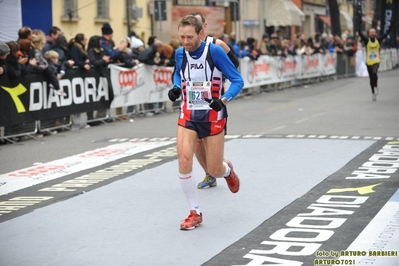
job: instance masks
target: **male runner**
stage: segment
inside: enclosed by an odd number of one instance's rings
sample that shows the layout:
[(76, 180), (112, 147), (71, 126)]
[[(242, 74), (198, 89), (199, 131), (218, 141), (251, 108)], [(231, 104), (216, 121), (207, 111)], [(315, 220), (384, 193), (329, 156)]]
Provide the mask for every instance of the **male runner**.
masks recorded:
[[(215, 187), (217, 184), (216, 178), (210, 175), (206, 167), (207, 163), (206, 164), (206, 159), (203, 141), (199, 139), (197, 143), (195, 151), (195, 155), (198, 161), (205, 172), (205, 177), (202, 182), (199, 182), (197, 186), (198, 189), (203, 189), (213, 187)], [(234, 53), (227, 44), (223, 41), (210, 36), (206, 36), (203, 40), (208, 43), (212, 43), (221, 46), (228, 56), (237, 69), (239, 65), (239, 61)], [(202, 24), (204, 35), (207, 27), (207, 23), (205, 17), (202, 13), (198, 12), (193, 12), (189, 14), (196, 17)]]
[[(180, 230), (191, 230), (202, 224), (202, 217), (196, 193), (196, 186), (192, 171), (195, 146), (198, 139), (203, 140), (206, 160), (206, 168), (213, 177), (224, 177), (231, 192), (238, 193), (240, 182), (230, 161), (224, 160), (224, 137), (226, 132), (227, 112), (225, 105), (235, 97), (243, 88), (244, 82), (240, 74), (221, 47), (213, 44), (203, 42), (204, 32), (201, 23), (192, 15), (184, 16), (178, 25), (179, 37), (182, 47), (176, 50), (176, 70), (173, 77), (174, 87), (169, 91), (168, 96), (171, 101), (175, 101), (182, 95), (181, 105), (177, 133), (177, 149), (179, 169), (179, 178), (182, 188), (190, 207), (190, 214), (180, 225)], [(229, 90), (225, 93), (222, 79), (224, 74), (231, 82)]]
[(372, 101), (376, 101), (378, 93), (378, 88), (377, 84), (378, 80), (378, 75), (377, 75), (380, 62), (381, 58), (380, 55), (381, 43), (384, 38), (386, 38), (390, 31), (391, 26), (388, 31), (382, 36), (378, 38), (376, 36), (376, 29), (372, 28), (368, 30), (368, 36), (364, 36), (361, 31), (359, 34), (363, 42), (366, 49), (366, 64), (369, 75), (371, 89), (372, 95)]

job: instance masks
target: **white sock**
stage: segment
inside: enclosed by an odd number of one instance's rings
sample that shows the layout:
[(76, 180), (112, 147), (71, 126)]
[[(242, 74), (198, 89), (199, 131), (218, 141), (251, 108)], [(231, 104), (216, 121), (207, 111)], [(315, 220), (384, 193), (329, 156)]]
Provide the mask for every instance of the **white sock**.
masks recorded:
[(226, 170), (225, 169), (225, 173), (224, 173), (223, 177), (228, 178), (230, 175), (231, 170), (226, 162), (223, 162), (224, 165)]
[(191, 173), (185, 174), (180, 174), (179, 172), (179, 178), (181, 186), (188, 202), (191, 211), (192, 210), (196, 210), (198, 214), (200, 214), (200, 210), (198, 200), (196, 188), (196, 185), (194, 177), (192, 175), (192, 171)]

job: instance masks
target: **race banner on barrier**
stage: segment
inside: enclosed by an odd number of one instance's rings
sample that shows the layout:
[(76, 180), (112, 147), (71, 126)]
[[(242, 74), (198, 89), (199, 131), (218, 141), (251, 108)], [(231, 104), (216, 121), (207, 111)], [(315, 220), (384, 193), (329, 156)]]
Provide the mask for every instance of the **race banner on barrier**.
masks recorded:
[[(167, 94), (169, 89), (173, 87), (172, 81), (173, 67), (167, 67), (151, 66), (143, 64), (133, 68), (126, 68), (111, 64), (100, 73), (93, 69), (88, 71), (74, 68), (67, 70), (65, 76), (59, 81), (60, 85), (68, 95), (64, 97), (58, 96), (53, 89), (49, 88), (47, 79), (43, 73), (31, 74), (20, 80), (10, 80), (6, 74), (0, 75), (0, 126), (7, 126), (21, 124), (91, 111), (149, 103), (164, 102), (169, 101)], [(334, 75), (347, 74), (354, 58), (347, 59), (346, 54), (340, 54), (340, 59), (335, 52), (326, 54), (300, 55), (283, 57), (277, 56), (261, 56), (256, 60), (252, 60), (248, 57), (240, 59), (240, 65), (239, 69), (244, 81), (244, 88), (250, 88), (265, 85)], [(381, 54), (381, 62), (380, 71), (391, 69), (397, 65), (399, 60), (399, 52), (395, 49), (382, 49)], [(224, 84), (227, 90), (230, 84), (228, 80)], [(355, 60), (364, 60), (360, 57)]]
[(57, 95), (55, 90), (49, 87), (46, 76), (41, 73), (30, 74), (20, 80), (11, 79), (6, 75), (0, 75), (0, 126), (7, 126), (54, 118), (71, 115), (71, 114), (109, 108), (111, 102), (113, 97), (108, 81), (106, 72), (110, 72), (107, 69), (101, 74), (94, 70), (87, 71), (83, 71), (79, 69), (70, 69), (66, 73), (63, 79), (59, 80), (60, 87), (67, 93), (67, 97)]
[(111, 108), (135, 105), (145, 103), (164, 102), (169, 101), (167, 94), (168, 90), (172, 88), (172, 79), (173, 67), (160, 67), (141, 64), (137, 67), (130, 69), (111, 64), (109, 65), (110, 71), (110, 78), (113, 89), (114, 99), (111, 104)]
[(336, 65), (337, 57), (336, 53), (329, 53), (325, 54), (319, 54), (295, 56), (289, 55), (285, 57), (281, 56), (261, 56), (256, 60), (252, 60), (247, 57), (240, 60), (240, 71), (244, 80), (244, 87), (247, 88), (258, 86), (291, 81), (332, 75), (336, 74)]

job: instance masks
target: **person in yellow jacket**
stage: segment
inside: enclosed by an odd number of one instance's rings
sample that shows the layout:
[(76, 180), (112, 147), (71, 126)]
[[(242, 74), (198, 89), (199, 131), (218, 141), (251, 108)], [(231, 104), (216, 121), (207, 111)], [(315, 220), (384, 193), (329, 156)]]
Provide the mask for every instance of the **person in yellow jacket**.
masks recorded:
[(363, 43), (366, 50), (366, 64), (369, 75), (372, 94), (372, 100), (375, 102), (378, 94), (378, 85), (377, 87), (378, 79), (378, 70), (380, 63), (381, 57), (380, 52), (382, 40), (386, 38), (390, 31), (390, 28), (382, 37), (377, 37), (376, 29), (372, 28), (368, 30), (368, 36), (364, 36), (360, 31), (359, 35), (361, 38)]

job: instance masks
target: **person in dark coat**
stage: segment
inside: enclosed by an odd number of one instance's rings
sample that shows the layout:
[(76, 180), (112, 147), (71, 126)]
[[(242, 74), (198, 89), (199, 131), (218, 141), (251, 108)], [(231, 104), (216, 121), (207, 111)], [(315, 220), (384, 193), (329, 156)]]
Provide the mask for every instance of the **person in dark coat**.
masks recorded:
[(68, 46), (71, 59), (74, 61), (74, 65), (78, 67), (83, 69), (90, 70), (90, 62), (88, 58), (87, 53), (85, 50), (85, 46), (87, 42), (87, 39), (86, 39), (84, 34), (80, 33), (79, 33), (69, 42)]

